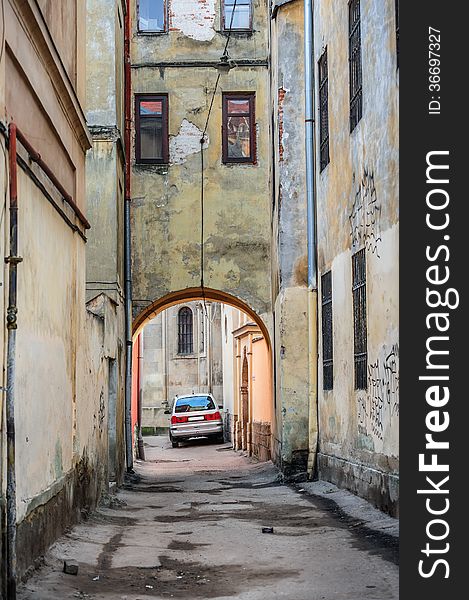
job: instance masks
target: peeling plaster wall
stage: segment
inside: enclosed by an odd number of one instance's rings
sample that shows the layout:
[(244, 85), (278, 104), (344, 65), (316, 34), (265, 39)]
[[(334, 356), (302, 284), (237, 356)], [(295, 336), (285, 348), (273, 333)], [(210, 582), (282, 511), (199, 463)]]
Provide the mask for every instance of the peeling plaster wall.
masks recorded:
[(273, 257), (272, 262), (275, 321), (276, 402), (275, 413), (277, 426), (274, 432), (274, 457), (288, 476), (306, 472), (309, 438), (308, 303), (307, 276), (307, 254), (304, 113), (303, 30), (303, 2), (292, 1), (280, 6), (271, 24), (272, 50), (272, 75), (271, 108), (273, 113), (275, 170), (273, 174), (274, 196), (272, 239)]
[[(210, 19), (205, 20), (213, 35), (210, 42), (197, 40), (172, 26), (167, 34), (141, 35), (134, 29), (132, 36), (132, 93), (169, 93), (170, 164), (166, 166), (132, 165), (132, 183), (133, 304), (135, 316), (152, 302), (170, 292), (200, 285), (200, 186), (201, 178), (200, 135), (204, 128), (217, 74), (213, 67), (181, 67), (183, 61), (219, 61), (227, 38), (220, 32), (219, 7), (217, 2), (213, 30)], [(231, 294), (243, 300), (270, 324), (271, 301), (270, 286), (270, 216), (269, 163), (270, 157), (268, 108), (269, 76), (266, 66), (239, 66), (227, 74), (222, 75), (214, 103), (207, 133), (209, 139), (205, 152), (205, 285)], [(256, 91), (256, 107), (257, 165), (222, 165), (221, 160), (221, 95), (223, 91)], [(242, 58), (268, 61), (268, 17), (265, 2), (254, 2), (254, 31), (250, 34), (232, 34), (229, 52), (234, 59)], [(172, 3), (170, 7), (170, 25), (186, 14), (188, 3)], [(206, 10), (213, 11), (214, 3), (207, 3)], [(191, 9), (199, 15), (199, 6)], [(154, 66), (160, 60), (164, 66)]]
[[(318, 265), (320, 274), (332, 269), (334, 390), (323, 392), (322, 367), (319, 368), (319, 392), (320, 438), (319, 475), (368, 498), (381, 508), (396, 514), (398, 510), (398, 457), (399, 381), (398, 294), (398, 76), (396, 64), (394, 1), (361, 0), (361, 17), (363, 81), (363, 117), (350, 134), (348, 80), (348, 14), (346, 9), (339, 11), (329, 2), (316, 2), (314, 16), (316, 49), (315, 64), (326, 45), (328, 54), (330, 163), (317, 178), (318, 218)], [(365, 247), (367, 271), (368, 390), (360, 391), (354, 389), (352, 273), (351, 255)], [(320, 339), (320, 366), (322, 352)]]
[(87, 215), (92, 224), (86, 247), (86, 300), (96, 313), (107, 322), (104, 353), (109, 363), (104, 368), (106, 378), (111, 380), (111, 392), (106, 392), (109, 409), (106, 419), (106, 426), (109, 430), (109, 474), (113, 481), (122, 482), (125, 463), (124, 417), (125, 345), (125, 311), (123, 291), (124, 283), (124, 226), (123, 217), (124, 195), (124, 157), (122, 143), (123, 113), (123, 17), (121, 0), (87, 0), (87, 82), (86, 115), (94, 143), (86, 158), (86, 179)]
[[(109, 298), (103, 300), (102, 311), (89, 312), (85, 306), (86, 244), (79, 234), (71, 229), (53, 207), (53, 201), (63, 210), (67, 218), (82, 230), (77, 218), (39, 166), (29, 161), (36, 183), (24, 168), (18, 167), (18, 254), (24, 259), (18, 266), (18, 316), (15, 393), (16, 462), (18, 544), (17, 549), (19, 577), (66, 528), (80, 519), (83, 511), (91, 510), (108, 484), (108, 362), (120, 353), (116, 336), (119, 325), (115, 306)], [(84, 100), (84, 32), (85, 26), (84, 3), (66, 2), (54, 13), (55, 2), (30, 3), (31, 12), (25, 10), (25, 2), (5, 2), (6, 34), (9, 52), (3, 53), (0, 68), (0, 91), (3, 122), (15, 121), (94, 225), (94, 215), (87, 214), (85, 187), (85, 153), (90, 145), (89, 133), (83, 120)], [(37, 41), (43, 15), (55, 44), (41, 46)], [(18, 152), (28, 165), (26, 154), (19, 143)], [(2, 464), (2, 490), (5, 486), (6, 469)], [(4, 322), (0, 339), (6, 344), (6, 330)], [(4, 233), (9, 209), (1, 225)], [(2, 428), (2, 450), (5, 444), (5, 432)], [(117, 445), (124, 446), (117, 433)], [(9, 84), (4, 98), (5, 80)]]
[(215, 35), (215, 12), (216, 0), (171, 0), (170, 7), (170, 26), (172, 31), (180, 31), (185, 36), (198, 41), (211, 41)]

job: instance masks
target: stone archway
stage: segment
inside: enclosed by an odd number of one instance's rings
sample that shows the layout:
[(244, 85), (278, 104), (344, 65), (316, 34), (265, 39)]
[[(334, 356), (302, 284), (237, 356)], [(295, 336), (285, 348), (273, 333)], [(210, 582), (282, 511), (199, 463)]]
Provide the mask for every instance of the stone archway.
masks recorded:
[[(256, 419), (255, 408), (259, 408), (258, 413), (263, 415), (268, 414), (269, 428), (268, 442), (275, 438), (270, 435), (275, 429), (273, 353), (269, 329), (261, 316), (239, 299), (221, 291), (210, 289), (190, 288), (169, 294), (151, 303), (135, 317), (133, 328), (133, 338), (136, 345), (144, 326), (165, 310), (194, 301), (199, 303), (204, 300), (208, 302), (216, 302), (233, 307), (244, 314), (243, 324), (235, 327), (236, 331), (231, 330), (234, 349), (233, 358), (237, 365), (232, 373), (233, 399), (233, 411), (225, 414), (228, 418), (228, 424), (224, 424), (235, 449), (242, 450), (252, 453), (252, 426)], [(263, 368), (257, 380), (267, 383), (264, 387), (262, 383), (258, 386), (267, 391), (261, 395), (253, 393), (253, 374), (256, 370), (253, 366), (253, 335), (259, 342), (257, 350), (263, 358)], [(270, 458), (272, 449), (270, 444), (264, 461)], [(240, 331), (243, 338), (238, 337)], [(250, 344), (248, 348), (243, 344)], [(264, 350), (260, 349), (264, 343)]]

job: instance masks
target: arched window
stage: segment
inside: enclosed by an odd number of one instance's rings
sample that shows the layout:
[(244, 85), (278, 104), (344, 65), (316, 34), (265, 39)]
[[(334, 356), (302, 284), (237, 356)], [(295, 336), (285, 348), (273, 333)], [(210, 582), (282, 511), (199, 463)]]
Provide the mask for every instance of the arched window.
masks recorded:
[(178, 354), (191, 354), (193, 351), (193, 314), (191, 309), (187, 306), (180, 309), (178, 315)]

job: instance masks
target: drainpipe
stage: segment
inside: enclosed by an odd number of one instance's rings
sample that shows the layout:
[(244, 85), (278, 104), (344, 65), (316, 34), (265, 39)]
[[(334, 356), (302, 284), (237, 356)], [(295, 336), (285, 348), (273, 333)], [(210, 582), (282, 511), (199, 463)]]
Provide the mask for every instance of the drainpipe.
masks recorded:
[(144, 444), (142, 433), (142, 411), (143, 397), (142, 380), (143, 342), (143, 329), (138, 338), (138, 352), (137, 379), (138, 401), (138, 436), (137, 440), (138, 456), (141, 460), (145, 461)]
[(313, 0), (304, 0), (304, 53), (305, 75), (305, 123), (307, 220), (308, 270), (308, 312), (309, 316), (308, 331), (309, 392), (309, 432), (308, 473), (312, 476), (315, 470), (318, 434), (317, 370), (317, 263), (316, 258), (317, 252), (316, 229), (315, 168), (315, 133), (314, 110), (314, 71)]
[(9, 303), (7, 311), (7, 370), (6, 409), (7, 447), (7, 543), (6, 554), (7, 588), (7, 599), (16, 600), (17, 557), (16, 552), (17, 517), (16, 512), (15, 435), (15, 418), (14, 414), (15, 402), (15, 373), (17, 314), (17, 264), (23, 260), (18, 255), (18, 209), (17, 186), (17, 127), (12, 122), (9, 126), (9, 164), (10, 176), (9, 187), (10, 191), (9, 208), (10, 224), (9, 222), (10, 255), (5, 259), (9, 266)]
[(130, 0), (127, 0), (126, 7), (124, 31), (124, 81), (125, 91), (124, 95), (125, 111), (125, 127), (124, 136), (125, 158), (125, 187), (124, 210), (124, 237), (125, 291), (126, 366), (125, 381), (125, 431), (127, 472), (133, 472), (133, 459), (131, 413), (132, 373), (132, 298), (131, 275), (131, 242), (130, 219), (130, 203), (131, 199), (130, 190), (131, 128), (131, 79), (130, 56)]

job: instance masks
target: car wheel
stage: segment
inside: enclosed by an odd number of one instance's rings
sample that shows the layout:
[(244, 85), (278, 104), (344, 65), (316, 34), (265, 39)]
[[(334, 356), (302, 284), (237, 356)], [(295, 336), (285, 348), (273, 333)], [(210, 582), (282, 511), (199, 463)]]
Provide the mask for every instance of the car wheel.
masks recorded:
[(172, 440), (171, 439), (172, 446), (173, 448), (177, 448), (179, 444), (178, 441)]
[(224, 442), (224, 438), (223, 434), (219, 434), (221, 435), (217, 435), (215, 438), (216, 443), (223, 444)]

